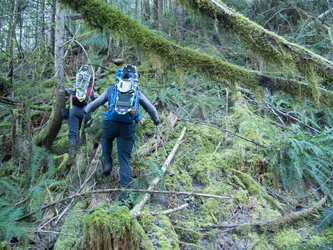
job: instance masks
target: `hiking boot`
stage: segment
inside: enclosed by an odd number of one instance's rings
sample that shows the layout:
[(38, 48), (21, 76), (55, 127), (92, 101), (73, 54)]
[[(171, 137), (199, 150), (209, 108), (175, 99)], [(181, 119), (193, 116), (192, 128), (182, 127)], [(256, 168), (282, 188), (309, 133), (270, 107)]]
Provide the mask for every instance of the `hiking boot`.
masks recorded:
[(103, 170), (102, 168), (101, 174), (107, 176), (111, 174), (112, 168), (112, 164), (105, 164), (107, 165), (103, 165)]

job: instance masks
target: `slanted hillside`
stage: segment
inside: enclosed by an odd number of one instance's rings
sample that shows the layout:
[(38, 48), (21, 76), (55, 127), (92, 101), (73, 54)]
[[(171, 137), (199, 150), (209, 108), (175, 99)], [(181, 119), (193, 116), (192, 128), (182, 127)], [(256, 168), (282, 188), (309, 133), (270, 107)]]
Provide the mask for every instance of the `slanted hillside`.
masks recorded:
[[(85, 62), (94, 67), (96, 82), (95, 91), (100, 94), (115, 82), (115, 71), (127, 64), (138, 65), (140, 89), (157, 108), (161, 119), (160, 132), (155, 140), (155, 127), (145, 110), (140, 109), (141, 122), (136, 129), (135, 145), (131, 160), (133, 182), (129, 191), (130, 201), (135, 207), (120, 206), (118, 199), (120, 192), (118, 159), (116, 145), (113, 150), (114, 168), (110, 176), (101, 176), (102, 149), (101, 144), (102, 130), (105, 107), (101, 107), (92, 114), (93, 121), (90, 127), (85, 128), (85, 139), (79, 146), (73, 159), (68, 156), (68, 127), (66, 119), (62, 121), (61, 128), (50, 148), (36, 145), (36, 141), (54, 115), (58, 82), (53, 79), (53, 55), (47, 54), (47, 48), (39, 45), (38, 49), (26, 54), (24, 60), (17, 59), (13, 78), (0, 77), (2, 111), (0, 118), (1, 143), (0, 194), (0, 249), (268, 249), (329, 249), (333, 244), (332, 215), (332, 122), (330, 73), (326, 74), (322, 63), (332, 63), (311, 51), (317, 71), (305, 72), (292, 66), (290, 61), (275, 65), (246, 50), (228, 34), (226, 45), (237, 44), (233, 52), (218, 51), (219, 44), (205, 45), (207, 38), (188, 36), (185, 42), (188, 47), (180, 45), (148, 22), (143, 25), (113, 7), (98, 1), (63, 1), (81, 14), (85, 22), (76, 42), (72, 42), (64, 59), (65, 87), (71, 87), (77, 69)], [(241, 15), (216, 6), (216, 1), (202, 1), (197, 10), (206, 18), (217, 17), (218, 21), (239, 22), (251, 26)], [(212, 40), (225, 28), (188, 12), (188, 19), (197, 23), (198, 33), (204, 26), (212, 28), (205, 36)], [(129, 22), (125, 29), (133, 30), (125, 36), (117, 29), (125, 25), (114, 21)], [(267, 62), (265, 74), (253, 68)], [(277, 35), (271, 35), (276, 41), (291, 45)], [(193, 8), (195, 1), (180, 1)], [(207, 12), (212, 6), (216, 8), (216, 15)], [(1, 57), (1, 63), (7, 65), (10, 61)], [(294, 45), (297, 50), (304, 48)]]

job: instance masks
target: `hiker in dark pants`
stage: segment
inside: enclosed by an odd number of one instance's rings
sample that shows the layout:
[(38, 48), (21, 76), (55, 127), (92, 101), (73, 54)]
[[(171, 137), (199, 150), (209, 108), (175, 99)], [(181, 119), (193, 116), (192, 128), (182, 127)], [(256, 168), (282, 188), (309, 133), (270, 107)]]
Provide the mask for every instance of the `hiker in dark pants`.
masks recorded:
[[(81, 126), (85, 126), (91, 118), (90, 113), (84, 114), (83, 109), (90, 101), (95, 100), (98, 96), (94, 93), (93, 88), (93, 79), (92, 75), (89, 71), (87, 65), (83, 65), (78, 72), (76, 77), (76, 81), (73, 88), (67, 89), (66, 90), (70, 95), (70, 107), (68, 121), (69, 132), (68, 135), (68, 151), (70, 158), (74, 155), (77, 145), (83, 141), (84, 137), (84, 131), (83, 129), (81, 136), (80, 133)], [(84, 119), (85, 124), (81, 124)]]
[[(120, 183), (122, 188), (130, 189), (131, 173), (130, 158), (135, 138), (135, 127), (139, 120), (138, 118), (125, 122), (117, 121), (115, 117), (112, 114), (114, 102), (112, 104), (116, 90), (117, 92), (116, 86), (111, 86), (94, 101), (88, 104), (84, 109), (86, 113), (92, 112), (102, 105), (108, 102), (108, 109), (105, 114), (104, 118), (103, 127), (102, 145), (103, 153), (103, 167), (102, 174), (109, 175), (112, 170), (112, 157), (111, 157), (113, 142), (116, 137), (117, 139), (117, 145), (119, 164)], [(136, 96), (140, 104), (149, 114), (155, 125), (159, 125), (159, 117), (156, 109), (144, 95), (137, 89)], [(122, 203), (126, 197), (126, 193), (121, 193), (119, 199)]]
[[(84, 138), (84, 130), (80, 136), (80, 131), (82, 123), (84, 116), (83, 107), (80, 107), (73, 104), (72, 107), (69, 112), (68, 125), (69, 130), (68, 137), (68, 152), (70, 157), (74, 155), (76, 148), (76, 146), (82, 142)], [(91, 118), (91, 115), (86, 113), (85, 118), (85, 124), (83, 125), (84, 127)]]

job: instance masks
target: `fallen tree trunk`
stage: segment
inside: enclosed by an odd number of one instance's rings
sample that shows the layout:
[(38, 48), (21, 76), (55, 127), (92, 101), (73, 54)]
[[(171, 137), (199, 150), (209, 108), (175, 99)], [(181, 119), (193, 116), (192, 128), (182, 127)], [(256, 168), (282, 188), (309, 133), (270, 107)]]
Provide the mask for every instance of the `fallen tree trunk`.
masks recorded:
[[(229, 29), (239, 36), (243, 45), (247, 48), (260, 55), (267, 62), (273, 62), (279, 65), (286, 70), (292, 70), (296, 67), (303, 75), (307, 76), (310, 72), (309, 69), (319, 76), (326, 78), (329, 82), (333, 80), (333, 63), (309, 50), (296, 44), (288, 42), (288, 41), (274, 33), (265, 29), (259, 25), (251, 21), (240, 14), (232, 10), (217, 0), (180, 0), (181, 3), (204, 16), (217, 20)], [(291, 66), (293, 67), (286, 68), (286, 67)]]
[(245, 225), (249, 225), (253, 227), (260, 227), (266, 230), (269, 229), (273, 230), (274, 229), (276, 230), (281, 227), (296, 221), (299, 220), (303, 219), (308, 216), (312, 214), (316, 213), (316, 211), (322, 209), (322, 208), (325, 203), (327, 199), (327, 197), (323, 197), (323, 198), (313, 205), (313, 206), (303, 210), (302, 211), (294, 212), (289, 213), (282, 217), (280, 217), (270, 220), (262, 221), (251, 223), (247, 223), (225, 224), (219, 224), (209, 225), (202, 228), (201, 231), (206, 231), (211, 229), (220, 228), (237, 228)]
[[(163, 174), (166, 172), (167, 168), (167, 166), (169, 166), (171, 161), (173, 158), (181, 142), (182, 141), (186, 131), (186, 127), (184, 127), (181, 134), (176, 143), (174, 147), (163, 165), (161, 171), (162, 169)], [(135, 217), (138, 217), (140, 215), (140, 211), (143, 207), (150, 197), (150, 193), (146, 193), (142, 200), (133, 208), (132, 213)], [(160, 177), (156, 177), (150, 184), (148, 188), (148, 190), (153, 190), (160, 180)]]
[[(214, 80), (219, 82), (223, 81), (232, 90), (236, 83), (241, 83), (244, 87), (253, 91), (258, 91), (261, 85), (265, 86), (263, 82), (269, 82), (270, 87), (274, 83), (279, 82), (274, 87), (295, 98), (296, 97), (301, 100), (307, 99), (315, 102), (319, 101), (329, 107), (333, 107), (333, 92), (317, 87), (313, 78), (313, 74), (323, 75), (329, 71), (321, 71), (322, 67), (316, 66), (320, 61), (327, 67), (333, 67), (332, 63), (309, 52), (304, 53), (302, 59), (294, 63), (294, 65), (305, 68), (304, 73), (310, 81), (311, 85), (304, 84), (295, 80), (281, 79), (276, 80), (276, 77), (270, 76), (263, 76), (260, 72), (247, 70), (243, 68), (226, 62), (219, 58), (213, 57), (203, 54), (191, 49), (179, 46), (163, 38), (141, 25), (136, 21), (125, 15), (120, 11), (109, 5), (96, 0), (76, 0), (72, 1), (66, 0), (59, 0), (74, 10), (81, 13), (84, 20), (88, 22), (93, 28), (101, 29), (105, 28), (116, 33), (135, 44), (137, 44), (139, 49), (155, 59), (151, 61), (156, 63), (156, 65), (160, 65), (182, 71), (197, 72), (205, 76), (209, 79)], [(292, 58), (287, 60), (280, 58), (280, 62), (283, 62), (288, 65), (293, 59), (292, 55), (287, 54), (283, 56)], [(259, 42), (252, 38), (253, 32), (243, 28), (243, 32), (250, 33), (246, 35), (249, 39), (253, 39), (255, 44)], [(230, 15), (239, 17), (239, 14), (228, 13)], [(281, 53), (275, 49), (274, 55)], [(267, 40), (274, 35), (268, 34)], [(301, 49), (301, 47), (296, 45), (293, 47)], [(272, 60), (278, 60), (275, 55)], [(291, 47), (289, 51), (294, 51)], [(257, 50), (261, 49), (258, 46)]]

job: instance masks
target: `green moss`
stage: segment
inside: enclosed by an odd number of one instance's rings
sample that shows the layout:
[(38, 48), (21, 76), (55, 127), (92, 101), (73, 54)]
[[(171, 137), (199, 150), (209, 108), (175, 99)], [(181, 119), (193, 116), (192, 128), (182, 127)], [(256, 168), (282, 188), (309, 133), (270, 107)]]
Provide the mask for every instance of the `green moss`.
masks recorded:
[(171, 249), (179, 249), (178, 237), (169, 219), (166, 215), (163, 214), (159, 214), (161, 215), (158, 215), (159, 224), (155, 223), (159, 229), (158, 230), (156, 234), (156, 235), (159, 239), (159, 249), (166, 249), (164, 250)]
[(253, 242), (253, 249), (257, 250), (268, 249), (273, 249), (273, 248), (270, 244), (266, 234), (259, 234), (255, 232), (250, 232), (247, 236), (248, 239), (252, 242)]
[(56, 172), (59, 172), (63, 174), (64, 175), (65, 173), (67, 164), (69, 159), (69, 156), (66, 152), (65, 154), (58, 156), (54, 156), (54, 159), (57, 163), (58, 161), (58, 167), (56, 168)]
[(276, 209), (281, 212), (283, 211), (283, 209), (279, 203), (271, 196), (267, 194), (266, 190), (259, 186), (259, 185), (252, 177), (247, 174), (234, 170), (233, 173), (237, 175), (242, 181), (247, 188), (250, 194), (262, 199), (266, 200), (268, 203), (268, 204), (272, 206), (272, 208)]
[(186, 242), (189, 243), (195, 243), (199, 242), (200, 238), (200, 235), (198, 231), (194, 230), (194, 229), (196, 226), (193, 220), (187, 220), (185, 221), (181, 221), (178, 225), (174, 226), (174, 228), (176, 232), (179, 237), (180, 241)]
[(60, 235), (54, 247), (55, 250), (70, 249), (82, 249), (81, 240), (82, 240), (81, 236), (84, 214), (85, 213), (81, 211), (85, 209), (86, 209), (86, 203), (84, 202), (78, 202), (74, 207), (72, 212), (69, 212), (65, 218), (65, 222), (62, 227), (62, 231), (61, 232), (65, 235)]
[(326, 227), (324, 235), (327, 240), (327, 245), (332, 246), (333, 246), (333, 228), (332, 226), (327, 228)]
[[(318, 103), (319, 97), (321, 102), (330, 102), (326, 95), (323, 99), (323, 94), (327, 92), (322, 89), (319, 90), (314, 79), (316, 75), (333, 79), (333, 74), (329, 69), (333, 66), (331, 62), (320, 56), (296, 44), (290, 43), (283, 38), (274, 33), (267, 30), (227, 7), (222, 8), (207, 0), (195, 1), (179, 0), (184, 4), (205, 16), (207, 16), (223, 23), (225, 27), (232, 29), (239, 37), (245, 48), (249, 49), (263, 58), (266, 65), (278, 66), (283, 73), (291, 75), (292, 78), (300, 72), (305, 75), (310, 85), (298, 83), (291, 84), (287, 80), (279, 79), (280, 89), (294, 97), (296, 97), (301, 100), (306, 98)], [(254, 89), (245, 82), (241, 83), (250, 89)], [(224, 4), (220, 2), (219, 3), (222, 7)]]
[[(260, 199), (259, 197), (251, 197), (251, 198), (246, 206), (246, 207), (253, 206), (255, 206), (251, 209), (253, 210), (252, 214), (252, 218), (261, 221), (265, 221), (280, 218), (281, 214), (281, 213), (274, 208), (273, 208), (269, 206), (268, 205), (264, 199)], [(273, 226), (272, 229), (273, 231)]]
[(248, 194), (248, 191), (244, 190), (236, 190), (236, 191), (232, 193), (232, 198), (236, 200), (237, 202), (237, 204), (244, 204), (246, 202)]
[(137, 249), (141, 247), (144, 249), (153, 249), (152, 244), (145, 234), (142, 228), (135, 218), (130, 213), (128, 208), (124, 206), (116, 206), (110, 207), (102, 204), (97, 207), (92, 214), (87, 215), (84, 217), (83, 242), (83, 247), (89, 249), (105, 249), (112, 245), (117, 248), (121, 246), (126, 248)]
[(236, 230), (239, 234), (243, 235), (247, 235), (250, 231), (251, 227), (250, 223), (243, 223), (242, 225), (236, 228)]
[(221, 213), (222, 209), (221, 211), (222, 208), (216, 199), (210, 198), (208, 198), (205, 202), (200, 208), (201, 213), (204, 218), (205, 219), (209, 222), (214, 223), (218, 223), (218, 221), (216, 217), (217, 216)]
[(182, 174), (176, 176), (178, 177), (176, 177), (178, 181), (179, 181), (186, 192), (191, 192), (192, 190), (192, 181), (193, 181), (191, 176), (186, 173), (182, 173)]
[(157, 217), (150, 214), (148, 207), (146, 207), (143, 211), (142, 215), (139, 221), (142, 226), (142, 227), (146, 233), (152, 236), (157, 241), (156, 244), (158, 244), (158, 248), (161, 249), (179, 249), (178, 242), (178, 237), (169, 219), (166, 215), (160, 214)]
[(276, 234), (274, 244), (277, 247), (282, 247), (287, 248), (299, 245), (302, 241), (302, 238), (300, 234), (296, 230), (292, 229), (286, 230), (288, 229), (282, 229)]
[(0, 250), (9, 250), (10, 248), (10, 246), (6, 243), (8, 242), (0, 242)]

